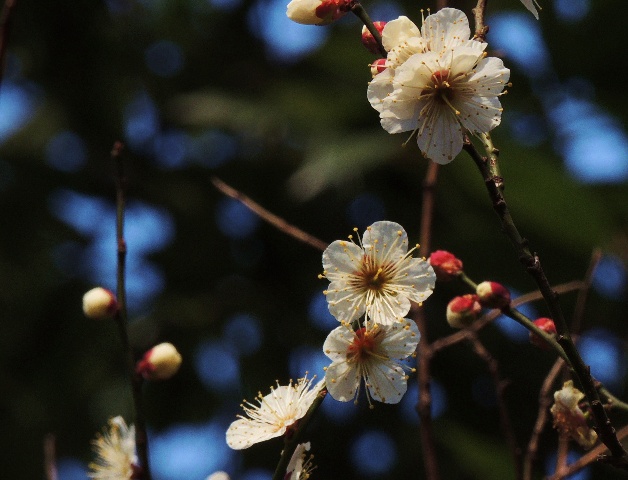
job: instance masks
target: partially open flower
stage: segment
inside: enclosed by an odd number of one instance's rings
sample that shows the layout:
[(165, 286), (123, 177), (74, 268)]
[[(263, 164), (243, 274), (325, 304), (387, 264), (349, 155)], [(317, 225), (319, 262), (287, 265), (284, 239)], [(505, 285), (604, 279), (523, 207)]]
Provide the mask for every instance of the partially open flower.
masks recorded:
[(285, 474), (284, 480), (306, 480), (310, 478), (311, 473), (315, 468), (312, 462), (313, 455), (308, 455), (310, 448), (310, 442), (302, 443), (297, 446), (291, 458)]
[(103, 319), (112, 317), (118, 308), (116, 296), (110, 291), (101, 287), (95, 287), (83, 295), (83, 312), (88, 318), (97, 319)]
[[(375, 54), (379, 53), (379, 47), (377, 42), (374, 36), (369, 31), (366, 26), (363, 26), (362, 31), (361, 42), (370, 52)], [(377, 21), (372, 23), (375, 28), (379, 33), (381, 35), (384, 27), (387, 22)]]
[(95, 452), (97, 456), (96, 460), (89, 465), (90, 471), (87, 476), (94, 479), (109, 480), (113, 479), (120, 480), (130, 480), (139, 478), (138, 473), (140, 470), (137, 464), (137, 458), (135, 452), (135, 430), (133, 424), (128, 428), (122, 416), (118, 416), (109, 420), (108, 424), (109, 428), (105, 430), (103, 434), (98, 434), (96, 438), (92, 443)]
[(372, 77), (373, 76), (374, 77), (385, 70), (387, 68), (386, 65), (386, 59), (382, 58), (374, 60), (371, 64), (370, 64)]
[(473, 294), (468, 294), (456, 297), (449, 302), (446, 315), (447, 321), (452, 328), (462, 328), (467, 327), (473, 323), (478, 317), (481, 312), (482, 308), (477, 295)]
[[(557, 332), (556, 327), (552, 319), (544, 317), (536, 319), (533, 323), (542, 330), (547, 333), (551, 335), (555, 336)], [(530, 331), (529, 338), (530, 342), (540, 348), (544, 349), (548, 349), (550, 348), (547, 343), (538, 335)]]
[(294, 384), (291, 380), (288, 385), (282, 386), (278, 384), (276, 388), (271, 387), (271, 393), (265, 396), (259, 393), (256, 399), (257, 405), (246, 401), (241, 405), (246, 415), (238, 415), (239, 419), (233, 422), (228, 429), (226, 435), (227, 444), (233, 449), (239, 450), (247, 448), (254, 444), (283, 435), (292, 426), (304, 416), (322, 389), (324, 381), (320, 381), (312, 387), (313, 378), (308, 380), (307, 376), (300, 379)]
[(293, 21), (297, 23), (309, 25), (326, 25), (340, 18), (351, 9), (351, 0), (291, 0), (287, 7), (287, 16)]
[(176, 349), (171, 343), (162, 343), (150, 349), (136, 365), (136, 371), (148, 380), (165, 380), (170, 378), (176, 374), (179, 369), (182, 362), (182, 357)]
[(573, 381), (564, 382), (563, 388), (554, 394), (555, 401), (550, 410), (554, 419), (554, 427), (559, 430), (561, 434), (565, 435), (580, 444), (583, 448), (588, 449), (592, 447), (597, 440), (597, 433), (589, 427), (586, 419), (587, 415), (582, 410), (579, 405), (579, 402), (584, 399), (585, 395), (573, 386)]
[(511, 296), (509, 290), (498, 282), (485, 281), (477, 285), (476, 289), (476, 293), (482, 306), (489, 308), (497, 308), (501, 309), (509, 305), (511, 300)]
[(448, 281), (453, 279), (463, 271), (463, 262), (450, 252), (442, 250), (437, 250), (432, 252), (428, 260), (433, 269), (436, 274), (437, 281)]

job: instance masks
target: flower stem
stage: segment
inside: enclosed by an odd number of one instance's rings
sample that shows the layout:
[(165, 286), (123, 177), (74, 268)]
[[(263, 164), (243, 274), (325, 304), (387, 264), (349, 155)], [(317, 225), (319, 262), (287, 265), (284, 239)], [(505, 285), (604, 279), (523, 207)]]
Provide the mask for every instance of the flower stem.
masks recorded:
[(357, 16), (364, 24), (368, 30), (373, 36), (377, 43), (379, 52), (383, 58), (387, 58), (387, 52), (383, 45), (381, 36), (379, 32), (376, 28), (373, 23), (363, 6), (359, 2), (355, 2), (351, 8), (351, 12)]
[(491, 165), (491, 160), (479, 154), (469, 139), (466, 135), (463, 147), (469, 154), (482, 174), (488, 194), (492, 201), (493, 207), (500, 219), (503, 230), (511, 242), (517, 253), (519, 259), (526, 270), (536, 282), (542, 295), (546, 302), (557, 329), (558, 335), (557, 341), (564, 351), (571, 364), (575, 376), (582, 387), (589, 403), (597, 425), (598, 434), (603, 443), (607, 446), (616, 466), (628, 467), (628, 455), (617, 438), (616, 432), (609, 419), (599, 396), (589, 369), (580, 356), (569, 332), (562, 309), (558, 300), (558, 294), (551, 286), (542, 268), (539, 256), (531, 251), (527, 240), (521, 236), (514, 222), (503, 194), (503, 179), (495, 174), (495, 170)]
[(325, 386), (323, 386), (312, 404), (305, 415), (299, 420), (297, 428), (291, 436), (285, 440), (284, 448), (281, 454), (279, 462), (273, 475), (272, 480), (284, 480), (286, 474), (286, 470), (289, 464), (291, 458), (303, 435), (303, 433), (327, 394), (327, 390)]
[(142, 404), (142, 377), (135, 370), (135, 359), (129, 340), (127, 327), (128, 323), (128, 317), (126, 305), (126, 294), (125, 279), (127, 246), (124, 237), (124, 225), (126, 202), (126, 178), (124, 172), (124, 163), (121, 157), (123, 146), (122, 142), (115, 142), (110, 156), (116, 162), (116, 227), (117, 249), (117, 293), (118, 309), (115, 316), (126, 360), (127, 370), (131, 383), (135, 415), (135, 440), (137, 453), (141, 468), (142, 480), (151, 480), (151, 476), (148, 455), (148, 442)]

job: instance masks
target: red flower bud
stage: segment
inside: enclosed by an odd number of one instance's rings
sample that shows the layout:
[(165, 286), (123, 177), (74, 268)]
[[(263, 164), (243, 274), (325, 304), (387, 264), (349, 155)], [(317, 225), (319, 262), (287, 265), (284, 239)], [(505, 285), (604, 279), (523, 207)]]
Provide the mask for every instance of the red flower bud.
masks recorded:
[(370, 65), (372, 76), (374, 77), (385, 70), (386, 70), (386, 59), (382, 58), (381, 58), (372, 62)]
[(481, 312), (482, 308), (479, 302), (477, 295), (473, 294), (468, 294), (456, 297), (450, 301), (447, 307), (447, 322), (454, 328), (463, 328), (469, 326), (477, 319)]
[[(558, 333), (557, 332), (556, 327), (552, 319), (544, 317), (536, 319), (533, 323), (542, 330), (547, 333), (554, 336)], [(550, 349), (549, 345), (538, 335), (530, 331), (529, 338), (531, 343), (540, 348), (546, 350)]]
[[(376, 54), (380, 53), (378, 43), (374, 37), (367, 28), (366, 26), (363, 26), (361, 40), (363, 45), (372, 53)], [(383, 29), (387, 22), (377, 21), (372, 23), (381, 36)]]
[(462, 272), (463, 266), (463, 262), (449, 252), (442, 250), (433, 251), (429, 258), (429, 263), (433, 268), (439, 281), (447, 281), (451, 280), (460, 273)]
[(510, 304), (511, 298), (509, 290), (499, 283), (489, 281), (485, 281), (477, 285), (476, 289), (476, 293), (482, 306), (489, 308), (497, 308), (502, 309)]

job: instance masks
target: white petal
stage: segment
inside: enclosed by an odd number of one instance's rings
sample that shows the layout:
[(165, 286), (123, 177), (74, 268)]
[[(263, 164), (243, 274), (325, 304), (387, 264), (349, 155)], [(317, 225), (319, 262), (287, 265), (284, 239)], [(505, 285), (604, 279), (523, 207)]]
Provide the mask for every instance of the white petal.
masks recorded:
[(462, 129), (450, 107), (433, 102), (432, 109), (429, 115), (425, 120), (425, 125), (422, 131), (417, 134), (417, 143), (424, 155), (439, 164), (446, 164), (452, 161), (462, 149), (463, 138)]
[(537, 10), (534, 4), (536, 2), (532, 0), (521, 0), (521, 1), (526, 8), (534, 15), (537, 20), (539, 20), (539, 15)]
[(420, 37), (421, 35), (419, 28), (406, 16), (401, 16), (398, 18), (386, 23), (382, 32), (382, 43), (386, 50), (388, 51), (414, 37)]
[(333, 273), (341, 272), (342, 273), (351, 273), (359, 271), (363, 256), (363, 252), (361, 248), (350, 241), (336, 240), (329, 245), (325, 250), (323, 254), (323, 266), (324, 270)]
[(352, 368), (352, 366), (345, 361), (336, 363), (335, 361), (327, 369), (325, 377), (326, 385), (329, 393), (336, 400), (344, 402), (354, 400), (361, 381), (361, 377), (357, 368)]
[(392, 359), (404, 359), (414, 353), (420, 339), (420, 334), (417, 325), (412, 321), (408, 319), (403, 319), (403, 321), (395, 323), (387, 327), (381, 327), (387, 329), (386, 335), (379, 346), (387, 356)]
[(355, 335), (354, 331), (350, 327), (342, 325), (342, 326), (336, 328), (329, 333), (323, 345), (323, 351), (328, 358), (335, 362), (346, 358), (348, 346), (353, 342)]
[(494, 57), (481, 59), (474, 71), (467, 79), (467, 85), (474, 90), (474, 94), (485, 95), (498, 95), (503, 89), (509, 81), (510, 72), (509, 68), (505, 68), (501, 59)]
[(469, 40), (471, 34), (467, 17), (462, 11), (452, 8), (445, 8), (440, 10), (436, 13), (427, 17), (422, 27), (422, 33), (424, 38), (428, 40), (431, 52), (442, 53), (446, 50), (462, 44)]
[(226, 440), (229, 447), (236, 450), (244, 449), (249, 447), (254, 444), (276, 437), (283, 435), (286, 429), (285, 427), (277, 429), (276, 425), (265, 424), (244, 419), (240, 419), (233, 422), (228, 429), (226, 433)]
[[(486, 44), (479, 42), (474, 42), (470, 45), (458, 46), (453, 50), (450, 58), (451, 60), (449, 69), (450, 71), (450, 77), (454, 79), (460, 75), (468, 74), (471, 70), (482, 58), (484, 49)], [(477, 47), (476, 45), (482, 46), (482, 48)]]
[(501, 105), (497, 97), (480, 97), (478, 96), (466, 101), (461, 111), (459, 119), (463, 126), (470, 131), (477, 133), (484, 133), (488, 132), (500, 124), (501, 118)]
[(407, 234), (401, 225), (397, 223), (389, 221), (379, 221), (372, 224), (365, 232), (362, 239), (364, 249), (367, 253), (372, 249), (378, 250), (378, 257), (387, 259), (405, 255), (408, 249), (408, 241)]
[(401, 366), (393, 362), (379, 362), (368, 369), (368, 377), (366, 381), (366, 385), (372, 398), (383, 403), (394, 404), (398, 403), (407, 389), (406, 375)]
[(330, 313), (340, 322), (351, 322), (355, 319), (363, 315), (365, 310), (365, 298), (363, 292), (357, 290), (349, 287), (345, 281), (334, 281), (328, 287), (326, 297)]
[(394, 89), (393, 85), (394, 69), (388, 67), (387, 69), (375, 76), (373, 80), (369, 83), (367, 91), (367, 97), (373, 108), (380, 112), (382, 111), (384, 99), (392, 93)]

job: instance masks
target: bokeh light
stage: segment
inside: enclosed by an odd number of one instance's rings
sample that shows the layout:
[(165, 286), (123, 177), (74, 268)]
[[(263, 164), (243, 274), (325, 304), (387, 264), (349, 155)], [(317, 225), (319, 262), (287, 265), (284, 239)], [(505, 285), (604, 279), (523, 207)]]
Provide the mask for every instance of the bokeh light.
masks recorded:
[(85, 143), (79, 135), (74, 132), (68, 131), (63, 131), (58, 133), (49, 140), (46, 147), (46, 160), (49, 165), (58, 170), (69, 173), (78, 171), (86, 164), (87, 148)]
[(597, 292), (609, 298), (618, 300), (624, 295), (626, 290), (627, 276), (626, 267), (620, 258), (614, 255), (604, 255), (600, 260), (595, 270), (593, 277), (593, 286)]
[(263, 333), (261, 324), (258, 318), (253, 315), (246, 313), (239, 313), (232, 316), (226, 320), (223, 330), (223, 341), (239, 354), (244, 356), (256, 353), (262, 345), (263, 341)]
[(145, 62), (150, 71), (161, 77), (170, 78), (180, 72), (184, 64), (184, 57), (183, 52), (180, 46), (172, 41), (165, 40), (161, 40), (151, 44), (145, 51)]
[(370, 430), (359, 435), (350, 447), (350, 455), (355, 469), (363, 476), (367, 478), (376, 478), (388, 472), (395, 464), (397, 460), (397, 449), (393, 439), (388, 433), (378, 430)]
[(330, 312), (328, 307), (328, 303), (325, 296), (322, 291), (318, 291), (311, 298), (308, 309), (308, 318), (313, 325), (324, 332), (328, 332), (340, 325), (338, 321)]
[(234, 351), (222, 342), (214, 340), (208, 340), (200, 344), (197, 349), (194, 361), (198, 377), (205, 386), (211, 390), (224, 391), (237, 388), (240, 380), (240, 368), (238, 358)]
[(622, 340), (608, 330), (600, 328), (596, 328), (583, 333), (576, 344), (585, 363), (590, 366), (592, 375), (609, 389), (620, 394), (617, 390), (623, 383), (624, 378), (626, 374), (627, 361)]
[(259, 218), (240, 202), (234, 199), (228, 198), (223, 198), (218, 203), (216, 207), (216, 220), (219, 230), (226, 236), (232, 239), (241, 239), (252, 235), (256, 230), (260, 222)]
[[(413, 423), (419, 425), (420, 418), (416, 409), (419, 399), (419, 388), (415, 378), (411, 378), (408, 382), (408, 388), (400, 403), (400, 414), (404, 421)], [(447, 395), (445, 388), (439, 381), (432, 379), (430, 384), (431, 404), (431, 414), (432, 418), (438, 418), (446, 412), (448, 404)]]

